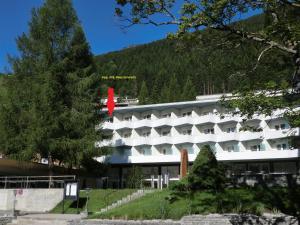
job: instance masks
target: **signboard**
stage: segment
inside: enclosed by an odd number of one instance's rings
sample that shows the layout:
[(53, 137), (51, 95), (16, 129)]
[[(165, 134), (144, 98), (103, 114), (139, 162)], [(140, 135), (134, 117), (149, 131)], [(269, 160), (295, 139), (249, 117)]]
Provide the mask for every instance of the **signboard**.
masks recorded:
[(79, 196), (79, 186), (77, 182), (67, 182), (66, 184), (65, 182), (64, 195), (64, 199), (78, 200)]

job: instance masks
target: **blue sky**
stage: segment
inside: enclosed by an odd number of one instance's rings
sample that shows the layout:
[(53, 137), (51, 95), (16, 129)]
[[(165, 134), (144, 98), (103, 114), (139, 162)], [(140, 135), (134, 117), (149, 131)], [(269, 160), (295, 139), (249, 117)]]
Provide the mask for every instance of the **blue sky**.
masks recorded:
[[(114, 16), (115, 0), (73, 0), (74, 7), (84, 29), (93, 53), (96, 55), (112, 51), (119, 50), (132, 45), (141, 44), (164, 38), (168, 32), (176, 31), (176, 27), (172, 26), (165, 26), (161, 27), (147, 26), (142, 25), (129, 28), (125, 32), (121, 29), (120, 24), (116, 17)], [(0, 27), (1, 31), (0, 40), (0, 72), (5, 72), (5, 67), (9, 68), (9, 65), (7, 61), (7, 54), (14, 56), (18, 55), (15, 40), (18, 35), (28, 31), (28, 23), (30, 20), (32, 8), (41, 6), (44, 0), (0, 0)]]

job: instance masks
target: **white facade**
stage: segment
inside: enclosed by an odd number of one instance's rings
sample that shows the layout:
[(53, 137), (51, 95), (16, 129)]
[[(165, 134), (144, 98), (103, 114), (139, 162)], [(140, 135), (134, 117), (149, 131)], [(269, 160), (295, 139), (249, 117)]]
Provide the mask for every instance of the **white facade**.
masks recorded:
[[(250, 120), (243, 122), (243, 118), (238, 115), (233, 116), (227, 109), (221, 107), (219, 103), (220, 95), (198, 96), (196, 101), (179, 102), (148, 105), (133, 106), (116, 108), (114, 113), (112, 122), (108, 121), (98, 127), (105, 132), (114, 134), (112, 140), (104, 140), (95, 144), (99, 146), (112, 146), (117, 148), (111, 156), (97, 158), (100, 161), (105, 161), (115, 164), (137, 164), (180, 163), (180, 149), (188, 149), (189, 161), (193, 162), (203, 145), (209, 144), (216, 154), (217, 159), (221, 161), (254, 161), (286, 159), (290, 159), (299, 160), (300, 155), (300, 151), (291, 147), (290, 140), (290, 136), (299, 136), (299, 128), (290, 128), (288, 124), (282, 117), (283, 111), (276, 111), (271, 117), (257, 116)], [(240, 128), (247, 126), (259, 130), (256, 132), (244, 131)]]

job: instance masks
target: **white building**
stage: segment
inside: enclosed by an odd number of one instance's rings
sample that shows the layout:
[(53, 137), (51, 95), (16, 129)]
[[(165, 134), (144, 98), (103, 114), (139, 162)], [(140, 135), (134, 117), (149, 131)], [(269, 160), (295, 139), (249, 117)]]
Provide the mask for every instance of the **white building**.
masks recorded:
[[(126, 178), (129, 168), (133, 165), (141, 165), (146, 176), (161, 174), (168, 174), (173, 179), (178, 179), (180, 160), (180, 149), (187, 149), (190, 164), (194, 161), (202, 146), (208, 143), (214, 151), (218, 160), (230, 164), (234, 172), (238, 173), (247, 171), (273, 173), (299, 173), (300, 150), (291, 147), (290, 139), (294, 136), (299, 136), (299, 128), (290, 128), (288, 124), (282, 117), (283, 111), (277, 110), (271, 117), (255, 116), (250, 120), (244, 122), (242, 117), (238, 115), (233, 116), (227, 109), (221, 107), (219, 103), (221, 95), (210, 95), (208, 96), (198, 96), (196, 101), (192, 101), (135, 106), (117, 107), (114, 112), (113, 118), (101, 125), (104, 133), (112, 135), (112, 139), (96, 143), (100, 146), (111, 146), (115, 147), (112, 155), (98, 158), (99, 161), (109, 162), (113, 168), (110, 173), (111, 179), (117, 180), (122, 183)], [(243, 131), (241, 127), (249, 127), (257, 131)]]

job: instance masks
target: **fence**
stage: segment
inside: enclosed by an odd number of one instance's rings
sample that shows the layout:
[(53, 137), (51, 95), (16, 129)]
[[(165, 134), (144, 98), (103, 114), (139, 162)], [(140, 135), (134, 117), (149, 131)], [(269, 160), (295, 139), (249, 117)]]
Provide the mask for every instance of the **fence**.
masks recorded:
[(64, 186), (64, 182), (69, 181), (76, 181), (76, 176), (74, 175), (65, 175), (63, 176), (4, 176), (0, 177), (0, 188), (8, 189), (9, 188), (63, 188)]

